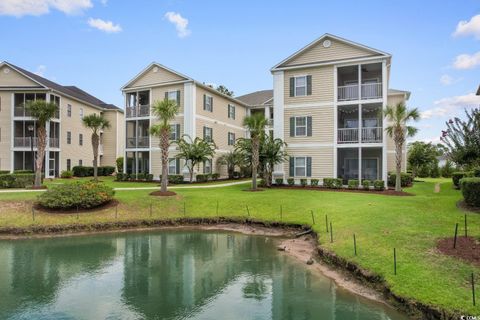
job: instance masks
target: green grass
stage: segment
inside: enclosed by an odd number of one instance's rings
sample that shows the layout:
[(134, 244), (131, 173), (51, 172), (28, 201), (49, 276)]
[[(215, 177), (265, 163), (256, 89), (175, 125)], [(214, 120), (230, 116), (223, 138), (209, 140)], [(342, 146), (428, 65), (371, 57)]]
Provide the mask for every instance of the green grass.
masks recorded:
[[(461, 197), (460, 192), (453, 189), (449, 179), (427, 179), (406, 190), (417, 195), (412, 197), (399, 197), (369, 194), (273, 189), (262, 192), (244, 192), (245, 185), (208, 189), (176, 189), (178, 196), (170, 198), (149, 197), (149, 190), (117, 191), (116, 197), (120, 202), (118, 209), (118, 220), (150, 218), (150, 203), (153, 207), (151, 218), (171, 218), (183, 216), (184, 203), (187, 217), (217, 217), (216, 209), (218, 200), (220, 216), (247, 216), (247, 204), (252, 218), (267, 220), (280, 220), (280, 206), (283, 206), (283, 221), (297, 223), (312, 223), (310, 210), (314, 211), (316, 223), (313, 227), (318, 232), (321, 245), (352, 261), (383, 276), (394, 292), (407, 298), (411, 298), (452, 311), (457, 311), (469, 314), (480, 314), (480, 307), (473, 307), (469, 279), (471, 272), (480, 275), (478, 267), (437, 253), (434, 247), (438, 238), (453, 236), (455, 223), (459, 223), (462, 235), (464, 213), (456, 208), (456, 203)], [(33, 223), (30, 203), (37, 195), (33, 193), (0, 194), (0, 226), (27, 226), (33, 224), (52, 224), (83, 223), (115, 220), (115, 209), (111, 208), (95, 213), (80, 214), (78, 221), (75, 214), (63, 215), (37, 213)], [(480, 215), (467, 213), (470, 235), (480, 237)], [(330, 236), (325, 230), (325, 214), (333, 224), (334, 243), (330, 243)], [(393, 272), (393, 247), (397, 250), (397, 276)], [(358, 256), (353, 255), (353, 237), (356, 233)], [(434, 193), (434, 183), (441, 183), (441, 193)]]

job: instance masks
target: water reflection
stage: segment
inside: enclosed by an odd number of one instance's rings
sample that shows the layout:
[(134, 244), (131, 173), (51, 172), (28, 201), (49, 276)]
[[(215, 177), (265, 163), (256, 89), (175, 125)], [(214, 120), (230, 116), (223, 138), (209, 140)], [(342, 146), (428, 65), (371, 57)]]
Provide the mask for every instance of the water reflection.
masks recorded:
[(275, 240), (271, 238), (214, 232), (192, 232), (182, 231), (120, 234), (79, 237), (14, 241), (0, 241), (0, 319), (210, 319), (214, 318), (235, 319), (406, 319), (395, 312), (338, 289), (330, 280), (312, 273), (301, 264), (276, 251)]

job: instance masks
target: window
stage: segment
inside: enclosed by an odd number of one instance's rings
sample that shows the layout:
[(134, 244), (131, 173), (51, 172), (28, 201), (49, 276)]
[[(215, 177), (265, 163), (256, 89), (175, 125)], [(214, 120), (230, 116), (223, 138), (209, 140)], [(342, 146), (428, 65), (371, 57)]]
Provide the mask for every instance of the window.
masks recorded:
[(307, 76), (301, 76), (299, 77), (295, 77), (295, 87), (294, 85), (295, 92), (295, 96), (306, 96), (307, 94)]
[(71, 159), (67, 159), (66, 161), (67, 165), (66, 163), (67, 171), (69, 171), (71, 170)]
[(71, 132), (69, 131), (67, 131), (67, 144), (71, 144)]
[(297, 176), (302, 177), (306, 176), (306, 157), (295, 157), (294, 160), (294, 175)]
[(204, 135), (203, 139), (206, 141), (211, 142), (213, 141), (213, 129), (208, 127), (204, 127)]
[(235, 119), (235, 107), (236, 106), (228, 104), (228, 118)]
[(80, 117), (82, 120), (84, 116), (84, 112), (83, 108), (80, 108)]
[(235, 143), (235, 133), (229, 132), (228, 133), (228, 145), (234, 145)]
[(204, 95), (204, 110), (211, 112), (213, 112), (213, 98), (212, 96)]
[(67, 104), (67, 116), (70, 117), (71, 117), (72, 113), (72, 106), (69, 104)]
[(165, 93), (165, 98), (169, 100), (175, 101), (177, 104), (178, 105), (179, 103), (180, 91), (174, 90), (176, 91), (169, 91)]
[(168, 173), (169, 175), (173, 175), (177, 174), (177, 159), (175, 158), (170, 158), (169, 161), (168, 169)]
[(83, 166), (83, 160), (80, 159), (78, 163), (80, 165), (78, 166)]
[(212, 173), (212, 161), (213, 160), (209, 159), (204, 162), (204, 172), (205, 174), (209, 174)]
[(82, 146), (83, 146), (83, 134), (79, 134), (79, 145)]
[(306, 136), (307, 134), (307, 117), (295, 117), (295, 136)]
[(170, 140), (178, 140), (180, 135), (180, 125), (178, 124), (173, 124), (171, 125), (170, 126)]

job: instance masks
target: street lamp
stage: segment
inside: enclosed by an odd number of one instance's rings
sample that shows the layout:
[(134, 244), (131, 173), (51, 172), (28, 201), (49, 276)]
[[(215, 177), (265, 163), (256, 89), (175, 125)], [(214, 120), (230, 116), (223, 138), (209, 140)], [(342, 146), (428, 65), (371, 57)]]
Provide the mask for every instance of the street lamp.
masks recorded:
[(34, 125), (28, 125), (28, 127), (27, 128), (30, 133), (30, 144), (31, 148), (32, 162), (32, 170), (35, 174), (35, 160), (33, 146), (33, 141), (34, 129)]

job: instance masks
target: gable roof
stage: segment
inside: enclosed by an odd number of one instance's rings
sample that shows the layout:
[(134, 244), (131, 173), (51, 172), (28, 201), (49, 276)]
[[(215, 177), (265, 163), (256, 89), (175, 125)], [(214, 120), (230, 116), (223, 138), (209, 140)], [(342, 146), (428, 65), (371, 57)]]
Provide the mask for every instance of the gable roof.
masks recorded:
[(394, 95), (404, 95), (406, 98), (407, 101), (410, 97), (411, 92), (409, 91), (394, 89), (390, 89), (389, 87), (387, 95), (389, 96)]
[(334, 35), (326, 33), (321, 36), (315, 40), (299, 50), (294, 53), (271, 68), (271, 72), (282, 67), (289, 62), (303, 53), (310, 49), (314, 47), (326, 38), (329, 38), (337, 41), (372, 53), (372, 54), (384, 57), (391, 57), (390, 54), (383, 51), (366, 46), (362, 44), (351, 41)]
[(146, 73), (153, 67), (155, 66), (163, 69), (169, 72), (187, 80), (193, 81), (193, 79), (176, 71), (156, 62), (152, 62), (145, 68), (133, 78), (120, 88), (122, 90), (126, 89), (129, 86), (134, 83)]
[(258, 91), (243, 95), (236, 98), (236, 99), (241, 101), (250, 106), (258, 106), (263, 105), (269, 102), (273, 99), (273, 90), (262, 90)]
[(79, 88), (75, 86), (64, 86), (49, 80), (36, 74), (17, 66), (5, 61), (0, 63), (0, 67), (3, 65), (7, 65), (11, 68), (38, 84), (42, 88), (46, 89), (50, 89), (59, 93), (101, 109), (114, 110), (118, 110), (123, 112), (123, 110), (112, 104), (108, 104), (101, 100), (93, 96)]

